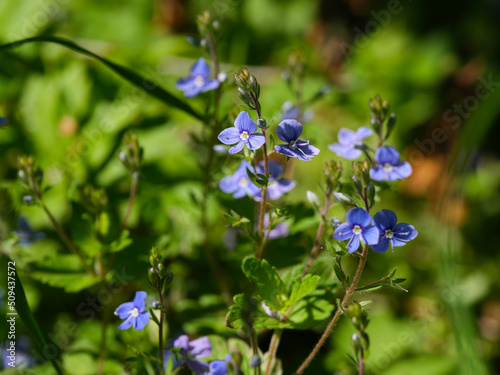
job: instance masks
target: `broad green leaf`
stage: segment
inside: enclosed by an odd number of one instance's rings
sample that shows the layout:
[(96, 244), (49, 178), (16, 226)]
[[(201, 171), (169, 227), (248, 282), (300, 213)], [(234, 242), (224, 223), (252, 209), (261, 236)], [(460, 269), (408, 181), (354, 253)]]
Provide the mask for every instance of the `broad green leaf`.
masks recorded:
[(130, 245), (133, 241), (129, 236), (129, 232), (128, 230), (124, 230), (120, 233), (120, 237), (114, 241), (109, 245), (109, 251), (112, 252), (118, 252), (124, 249)]
[(102, 280), (101, 278), (92, 276), (86, 273), (56, 273), (36, 271), (30, 275), (35, 279), (54, 287), (64, 288), (65, 291), (69, 293), (75, 293), (94, 285), (98, 283)]
[(266, 260), (259, 261), (256, 257), (248, 257), (243, 260), (242, 270), (247, 277), (256, 284), (257, 293), (266, 305), (273, 311), (278, 311), (285, 307), (288, 293), (275, 267), (271, 266)]
[(296, 329), (308, 329), (322, 322), (329, 317), (335, 308), (333, 292), (325, 289), (316, 289), (313, 293), (307, 296), (294, 305), (288, 321), (291, 323), (291, 328)]
[(292, 306), (304, 297), (313, 293), (316, 288), (319, 281), (320, 277), (316, 275), (306, 275), (302, 280), (302, 276), (297, 276), (292, 282), (292, 286), (290, 296), (287, 302), (287, 307)]
[(6, 44), (0, 46), (0, 52), (15, 48), (27, 43), (38, 42), (46, 42), (58, 44), (77, 52), (95, 59), (107, 66), (117, 74), (134, 85), (139, 89), (171, 106), (181, 110), (203, 122), (203, 116), (196, 112), (190, 105), (179, 99), (167, 91), (151, 81), (128, 68), (115, 63), (92, 52), (67, 39), (51, 36), (40, 36), (38, 37), (27, 38), (18, 41)]
[[(15, 272), (16, 293), (15, 306), (19, 316), (25, 325), (27, 329), (31, 334), (35, 340), (35, 342), (40, 349), (44, 349), (46, 347), (47, 343), (44, 336), (35, 320), (27, 301), (23, 286), (18, 276), (17, 272)], [(50, 360), (52, 365), (58, 374), (62, 375), (62, 371), (60, 367), (58, 362), (54, 358)]]

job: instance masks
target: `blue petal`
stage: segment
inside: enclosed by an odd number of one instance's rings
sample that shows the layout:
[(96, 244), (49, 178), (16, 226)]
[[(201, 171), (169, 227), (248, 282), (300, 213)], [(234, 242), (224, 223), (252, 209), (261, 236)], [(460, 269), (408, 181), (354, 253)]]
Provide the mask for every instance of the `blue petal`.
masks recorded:
[(299, 139), (296, 144), (298, 148), (306, 156), (310, 158), (311, 157), (318, 155), (320, 152), (320, 150), (306, 141), (300, 140)]
[(346, 219), (351, 225), (351, 226), (355, 225), (359, 225), (362, 229), (363, 228), (367, 226), (371, 223), (371, 217), (368, 213), (367, 211), (362, 208), (358, 207), (349, 210), (346, 215)]
[(251, 119), (249, 115), (246, 111), (241, 111), (235, 119), (234, 126), (241, 132), (245, 131), (249, 133), (253, 133), (257, 131), (257, 126), (255, 122)]
[(360, 242), (359, 235), (354, 235), (349, 242), (347, 246), (349, 254), (350, 253), (354, 253), (359, 247)]
[(412, 173), (412, 168), (409, 162), (401, 162), (395, 169), (395, 171), (398, 175), (399, 179), (403, 179), (409, 177)]
[(405, 223), (398, 223), (394, 228), (394, 237), (402, 241), (409, 241), (414, 239), (418, 234), (418, 233), (414, 227), (415, 226)]
[(194, 85), (194, 79), (191, 77), (180, 78), (176, 83), (176, 88), (183, 91), (190, 90)]
[(233, 154), (234, 154), (242, 150), (246, 142), (242, 140), (240, 140), (235, 146), (231, 147), (228, 151), (228, 153)]
[(231, 145), (236, 143), (240, 141), (241, 140), (240, 135), (241, 135), (240, 131), (236, 128), (234, 127), (230, 127), (232, 128), (227, 128), (222, 131), (221, 132), (218, 136), (218, 139), (223, 143), (227, 145)]
[(204, 58), (199, 58), (196, 62), (192, 67), (190, 72), (192, 77), (201, 76), (207, 80), (210, 74), (210, 68), (208, 64), (206, 62)]
[(378, 227), (381, 232), (385, 231), (387, 229), (393, 229), (396, 225), (397, 221), (397, 217), (395, 213), (392, 211), (387, 209), (383, 209), (375, 214), (373, 220), (374, 220), (374, 224)]
[(277, 224), (270, 232), (266, 229), (265, 234), (269, 239), (273, 239), (282, 238), (288, 236), (289, 232), (289, 230), (288, 225), (284, 222)]
[[(277, 162), (273, 161), (269, 161), (268, 166), (268, 171), (271, 175), (269, 179), (272, 180), (272, 179), (276, 179), (282, 175), (283, 173), (283, 167)], [(263, 174), (264, 172), (264, 163), (262, 162), (258, 164), (261, 169), (259, 169), (263, 172), (257, 172)]]
[(6, 118), (2, 117), (0, 117), (0, 126), (2, 126), (8, 123), (10, 121)]
[(342, 241), (347, 240), (353, 236), (352, 225), (349, 223), (343, 223), (335, 229), (333, 236), (333, 238), (337, 239)]
[(134, 303), (132, 302), (127, 302), (122, 304), (114, 311), (115, 315), (119, 316), (120, 319), (125, 319), (130, 315), (134, 308)]
[(201, 358), (206, 357), (211, 355), (212, 351), (212, 346), (209, 339), (205, 336), (189, 342), (189, 350), (195, 357), (199, 357)]
[(189, 350), (189, 339), (187, 335), (181, 335), (174, 341), (173, 346), (175, 348), (180, 347), (187, 351)]
[(368, 137), (372, 135), (373, 133), (372, 129), (368, 128), (370, 127), (363, 126), (359, 128), (358, 128), (356, 132), (357, 141), (359, 142)]
[(382, 146), (377, 149), (375, 153), (375, 161), (379, 164), (383, 165), (387, 163), (393, 165), (397, 164), (399, 161), (400, 155), (398, 151), (393, 147), (389, 146)]
[(247, 194), (254, 198), (261, 198), (261, 192), (259, 188), (254, 184), (251, 182), (250, 181), (245, 190)]
[(134, 317), (130, 315), (127, 319), (118, 326), (118, 329), (123, 330), (125, 330), (131, 327), (135, 320), (135, 317)]
[(143, 311), (137, 316), (134, 322), (134, 329), (138, 331), (142, 330), (146, 325), (149, 321), (150, 317), (150, 313), (147, 311)]
[(255, 171), (253, 167), (247, 160), (243, 160), (238, 167), (234, 174), (234, 176), (238, 176), (240, 177), (245, 176), (246, 178), (247, 174), (248, 176), (247, 169), (251, 171), (249, 172), (255, 173)]
[(348, 160), (353, 160), (357, 158), (362, 155), (362, 151), (356, 148), (350, 146), (346, 146), (339, 144), (332, 144), (327, 147), (332, 151), (335, 152), (338, 156)]
[(219, 188), (225, 193), (231, 194), (235, 192), (238, 188), (238, 184), (236, 179), (235, 179), (233, 175), (229, 176), (227, 176), (222, 179), (219, 183)]
[(255, 133), (250, 135), (247, 141), (247, 148), (251, 150), (254, 150), (259, 148), (266, 142), (266, 138), (263, 134)]
[(401, 247), (407, 244), (406, 243), (406, 242), (401, 241), (397, 240), (399, 239), (393, 238), (391, 240), (391, 245), (394, 247)]
[(134, 306), (138, 308), (140, 310), (138, 311), (143, 311), (145, 308), (145, 298), (147, 297), (147, 293), (143, 291), (138, 291), (137, 293), (136, 291), (135, 297), (133, 302)]
[(238, 186), (233, 195), (234, 200), (235, 199), (239, 199), (245, 197), (247, 194), (247, 192), (245, 188)]
[(226, 362), (223, 360), (216, 360), (211, 362), (209, 366), (210, 374), (211, 375), (226, 375), (228, 370)]
[(278, 199), (284, 194), (288, 192), (295, 187), (296, 183), (295, 181), (285, 179), (281, 179), (276, 181), (271, 182), (268, 188), (267, 192), (269, 199), (274, 200)]
[(380, 233), (378, 229), (374, 226), (370, 226), (363, 228), (361, 235), (363, 242), (368, 245), (376, 245), (379, 241)]
[(187, 98), (193, 97), (199, 94), (201, 90), (200, 86), (194, 85), (192, 86), (184, 92), (185, 97), (189, 97)]
[(219, 81), (215, 79), (210, 79), (212, 80), (207, 80), (201, 88), (201, 92), (205, 92), (216, 89), (220, 86), (220, 82)]
[(381, 237), (379, 242), (375, 245), (371, 245), (372, 248), (375, 252), (380, 253), (386, 252), (389, 246), (389, 240), (385, 237)]
[(338, 140), (340, 144), (346, 146), (350, 146), (356, 144), (358, 141), (357, 133), (350, 129), (345, 128), (341, 128), (338, 133)]
[(299, 139), (303, 129), (301, 124), (295, 120), (291, 119), (286, 119), (281, 122), (277, 127), (276, 131), (278, 138), (284, 142), (289, 143)]
[(186, 362), (190, 370), (194, 372), (197, 375), (202, 375), (204, 372), (209, 370), (209, 365), (203, 361), (186, 358)]
[(387, 179), (387, 175), (381, 166), (375, 166), (370, 169), (370, 178), (375, 181), (382, 181)]
[(287, 145), (286, 145), (280, 144), (282, 145), (275, 145), (274, 149), (277, 153), (290, 157), (296, 158), (298, 157), (296, 153)]

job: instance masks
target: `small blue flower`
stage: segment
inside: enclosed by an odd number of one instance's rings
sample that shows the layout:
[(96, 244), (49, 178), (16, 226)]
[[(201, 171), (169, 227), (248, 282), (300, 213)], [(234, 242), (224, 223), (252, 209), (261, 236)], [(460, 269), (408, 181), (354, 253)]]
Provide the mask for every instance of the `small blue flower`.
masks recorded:
[(0, 128), (1, 128), (9, 122), (10, 121), (6, 118), (2, 117), (0, 117)]
[(204, 375), (226, 375), (228, 371), (228, 368), (225, 360), (215, 360), (210, 363), (209, 367), (209, 371), (204, 373)]
[(27, 221), (27, 220), (22, 217), (19, 217), (18, 222), (18, 228), (12, 233), (18, 237), (18, 243), (22, 245), (29, 245), (33, 242), (40, 239), (45, 237), (45, 234), (41, 232), (34, 232)]
[(176, 86), (179, 90), (184, 91), (184, 95), (187, 97), (193, 97), (201, 93), (219, 88), (220, 82), (216, 79), (209, 79), (210, 73), (210, 68), (206, 62), (204, 58), (199, 58), (192, 68), (191, 67), (190, 76), (181, 79), (177, 81)]
[(257, 130), (257, 125), (250, 117), (246, 111), (242, 111), (236, 118), (233, 127), (225, 129), (218, 135), (218, 139), (223, 143), (227, 145), (232, 145), (236, 143), (236, 145), (229, 149), (228, 153), (233, 154), (242, 150), (245, 144), (249, 150), (255, 150), (260, 148), (265, 143), (266, 139), (264, 135), (256, 132)]
[(393, 147), (389, 146), (382, 146), (375, 151), (375, 159), (376, 165), (370, 169), (370, 179), (377, 181), (393, 181), (409, 177), (412, 173), (412, 166), (407, 162), (401, 161), (399, 152)]
[(251, 173), (255, 172), (253, 168), (248, 161), (243, 161), (239, 166), (233, 175), (227, 176), (222, 179), (219, 184), (219, 188), (226, 193), (233, 194), (233, 198), (238, 199), (248, 195), (254, 197), (261, 193), (260, 192), (259, 188), (250, 180), (247, 173), (247, 168)]
[(345, 240), (349, 240), (347, 246), (349, 253), (355, 252), (358, 248), (361, 240), (363, 243), (371, 246), (376, 245), (379, 241), (379, 236), (380, 234), (378, 228), (370, 224), (372, 220), (368, 212), (361, 208), (357, 207), (347, 211), (346, 218), (347, 222), (342, 224), (336, 228), (333, 237), (338, 240), (344, 241)]
[(415, 238), (418, 234), (417, 230), (412, 225), (405, 223), (401, 223), (397, 224), (397, 216), (392, 210), (384, 209), (374, 215), (373, 222), (380, 232), (380, 236), (378, 244), (371, 246), (375, 252), (384, 253), (389, 247), (389, 242), (392, 249), (392, 251), (394, 246), (398, 247), (403, 246), (409, 241)]
[(143, 291), (138, 291), (135, 295), (133, 302), (127, 302), (122, 304), (115, 310), (114, 314), (118, 316), (121, 319), (125, 319), (125, 321), (121, 323), (118, 329), (123, 330), (130, 328), (132, 325), (135, 330), (139, 331), (143, 329), (149, 321), (150, 317), (150, 313), (145, 310), (145, 298), (147, 297), (147, 293)]
[[(277, 162), (273, 161), (269, 161), (268, 166), (268, 171), (270, 174), (269, 180), (269, 184), (267, 188), (267, 199), (274, 200), (279, 199), (283, 195), (291, 190), (295, 187), (296, 183), (295, 181), (279, 177), (283, 174), (283, 167)], [(258, 174), (264, 174), (264, 162), (262, 161), (257, 165), (256, 170)], [(254, 200), (259, 201), (263, 198), (259, 190), (259, 194), (255, 195)]]
[(302, 133), (303, 128), (301, 124), (295, 120), (291, 119), (287, 119), (280, 123), (276, 131), (278, 138), (282, 141), (288, 143), (285, 145), (276, 145), (274, 149), (276, 152), (290, 157), (297, 158), (300, 160), (307, 161), (311, 160), (310, 158), (319, 154), (320, 150), (312, 145), (307, 141), (300, 139), (299, 138)]
[(338, 143), (332, 144), (327, 147), (334, 152), (340, 157), (350, 160), (352, 160), (357, 158), (362, 155), (362, 151), (355, 147), (362, 144), (362, 140), (363, 140), (373, 134), (373, 131), (367, 127), (363, 126), (358, 128), (356, 132), (350, 129), (341, 128), (338, 133)]
[(35, 359), (28, 354), (30, 349), (30, 343), (29, 339), (25, 336), (20, 336), (16, 342), (15, 349), (11, 352), (11, 341), (9, 340), (4, 342), (0, 347), (2, 353), (3, 361), (2, 359), (3, 368), (0, 364), (0, 369), (8, 370), (14, 367), (19, 369), (23, 369), (33, 367), (35, 364)]
[(196, 374), (196, 375), (203, 374), (209, 370), (209, 365), (205, 362), (201, 361), (195, 358), (202, 358), (210, 356), (212, 353), (212, 347), (208, 337), (202, 337), (198, 339), (190, 341), (187, 335), (181, 335), (174, 341), (173, 346), (175, 348), (182, 348), (174, 355), (171, 351), (167, 350), (163, 351), (165, 367), (169, 358), (173, 357), (174, 368), (186, 363), (190, 370)]
[[(300, 111), (298, 107), (294, 105), (291, 101), (288, 101), (283, 104), (281, 108), (283, 112), (280, 119), (284, 120), (289, 119), (298, 120), (298, 119), (300, 115)], [(303, 113), (302, 118), (302, 122), (306, 122), (312, 119), (314, 114), (315, 113), (311, 110), (307, 110)]]
[[(285, 223), (287, 222), (282, 222), (278, 224), (275, 227), (269, 231), (269, 229), (264, 230), (264, 234), (267, 238), (272, 239), (287, 237), (289, 233), (289, 229), (287, 224)], [(264, 223), (263, 223), (265, 228), (268, 228), (270, 224), (270, 215), (268, 212), (264, 217)]]

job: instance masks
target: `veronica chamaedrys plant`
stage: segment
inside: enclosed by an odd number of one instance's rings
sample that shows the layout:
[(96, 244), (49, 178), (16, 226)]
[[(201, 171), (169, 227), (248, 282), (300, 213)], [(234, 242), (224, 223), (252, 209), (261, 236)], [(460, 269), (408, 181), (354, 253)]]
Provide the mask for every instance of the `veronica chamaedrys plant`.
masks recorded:
[(258, 150), (266, 141), (264, 134), (256, 133), (258, 128), (255, 122), (250, 117), (246, 111), (242, 111), (237, 116), (234, 123), (234, 127), (228, 128), (224, 130), (218, 135), (218, 139), (223, 143), (227, 145), (232, 145), (236, 143), (236, 145), (230, 148), (228, 152), (232, 154), (236, 153), (242, 150), (245, 145), (250, 150)]
[(209, 339), (207, 337), (203, 337), (190, 341), (187, 335), (180, 335), (173, 343), (172, 347), (175, 351), (166, 350), (163, 352), (165, 365), (171, 357), (172, 358), (174, 369), (184, 364), (185, 363), (189, 369), (197, 375), (203, 374), (209, 370), (209, 364), (199, 359), (207, 357), (212, 354), (212, 346)]
[(252, 182), (248, 176), (248, 170), (250, 173), (254, 173), (254, 169), (247, 160), (243, 160), (240, 164), (236, 170), (233, 175), (227, 176), (222, 179), (219, 183), (219, 188), (224, 192), (233, 195), (233, 198), (238, 199), (248, 195), (248, 196), (255, 197), (261, 194), (260, 189)]
[(127, 302), (120, 305), (115, 311), (115, 315), (122, 319), (126, 320), (119, 325), (118, 329), (125, 330), (133, 326), (134, 329), (138, 331), (142, 330), (150, 320), (150, 313), (146, 311), (145, 302), (145, 298), (147, 297), (147, 293), (143, 291), (138, 291), (140, 292), (136, 292), (133, 302)]
[(349, 253), (353, 253), (359, 248), (360, 242), (367, 245), (377, 245), (379, 241), (379, 237), (380, 233), (378, 227), (371, 225), (372, 219), (368, 212), (361, 208), (357, 207), (348, 211), (346, 217), (347, 222), (342, 224), (338, 227), (336, 229), (333, 236), (335, 239), (343, 241), (348, 240), (347, 246)]
[(409, 177), (412, 173), (412, 168), (410, 163), (400, 160), (400, 154), (394, 147), (388, 146), (382, 146), (377, 149), (375, 153), (375, 160), (376, 164), (370, 170), (370, 179), (377, 181), (393, 181)]
[(278, 126), (276, 132), (279, 139), (287, 144), (284, 144), (275, 145), (274, 150), (278, 153), (294, 158), (305, 161), (310, 161), (311, 158), (319, 154), (320, 150), (314, 146), (309, 143), (311, 142), (300, 139), (303, 129), (302, 124), (295, 120), (288, 119), (281, 122)]
[(338, 133), (338, 143), (332, 144), (328, 146), (329, 149), (337, 154), (338, 156), (348, 160), (356, 159), (362, 155), (362, 151), (360, 148), (363, 146), (362, 141), (373, 134), (373, 132), (369, 127), (363, 126), (354, 131), (350, 129), (341, 128)]
[[(284, 170), (282, 166), (278, 162), (274, 161), (269, 161), (268, 167), (270, 175), (268, 179), (268, 185), (267, 192), (269, 200), (276, 200), (283, 196), (295, 187), (296, 182), (282, 177)], [(259, 163), (256, 167), (256, 173), (263, 175), (265, 171), (265, 167), (263, 162), (259, 162)], [(256, 201), (261, 201), (261, 196), (260, 194), (253, 196)]]
[(193, 97), (197, 95), (208, 91), (217, 89), (221, 83), (216, 79), (210, 79), (210, 68), (204, 58), (199, 58), (193, 66), (190, 71), (190, 75), (181, 79), (177, 81), (176, 86), (179, 90), (184, 91), (184, 95), (187, 97)]

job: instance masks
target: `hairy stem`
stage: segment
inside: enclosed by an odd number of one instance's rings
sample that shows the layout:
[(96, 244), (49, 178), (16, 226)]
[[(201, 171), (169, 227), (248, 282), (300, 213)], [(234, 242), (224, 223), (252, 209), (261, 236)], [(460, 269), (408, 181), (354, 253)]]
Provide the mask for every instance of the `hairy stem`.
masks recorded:
[(84, 267), (91, 275), (95, 276), (96, 274), (94, 270), (88, 264), (85, 259), (75, 245), (73, 244), (64, 230), (51, 213), (48, 209), (46, 205), (42, 202), (42, 207), (55, 229), (61, 239), (65, 244), (78, 258)]
[(265, 375), (270, 375), (275, 360), (276, 354), (279, 344), (282, 331), (281, 329), (276, 329), (273, 333), (273, 335), (270, 344), (269, 350), (270, 356), (267, 365), (265, 373)]
[(302, 374), (307, 367), (317, 354), (323, 345), (338, 321), (345, 308), (351, 297), (354, 293), (362, 273), (365, 265), (368, 252), (368, 245), (365, 246), (361, 255), (360, 254), (360, 259), (356, 273), (352, 283), (341, 302), (341, 310), (339, 307), (336, 311), (332, 319), (328, 325), (325, 331), (316, 345), (309, 355), (306, 359), (298, 369), (295, 374)]

